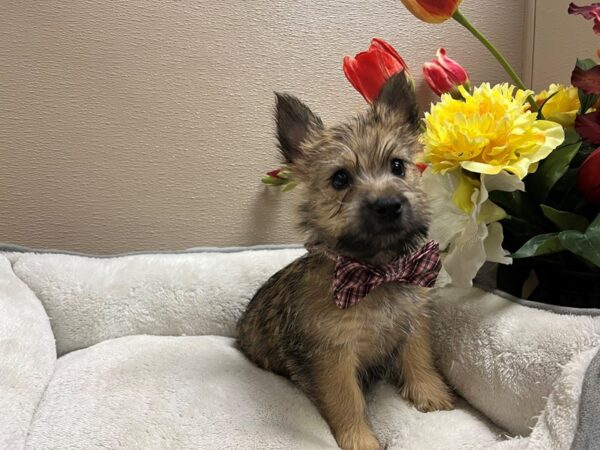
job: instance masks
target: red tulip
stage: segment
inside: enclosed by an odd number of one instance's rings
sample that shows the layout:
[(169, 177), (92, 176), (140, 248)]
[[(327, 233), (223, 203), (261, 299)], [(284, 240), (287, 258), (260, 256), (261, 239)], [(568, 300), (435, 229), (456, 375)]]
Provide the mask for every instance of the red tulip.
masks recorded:
[(407, 9), (415, 16), (422, 21), (430, 23), (439, 23), (444, 21), (451, 17), (455, 13), (459, 6), (462, 0), (401, 0)]
[(586, 141), (596, 145), (600, 145), (600, 111), (598, 111), (576, 116), (574, 125), (576, 132)]
[(289, 170), (284, 167), (267, 172), (266, 175), (261, 178), (261, 181), (265, 184), (271, 186), (281, 186), (285, 185), (284, 191), (292, 189), (295, 184), (290, 179)]
[(398, 72), (407, 71), (406, 63), (393, 47), (383, 40), (375, 38), (371, 42), (369, 49), (365, 52), (358, 53), (354, 58), (349, 56), (344, 57), (343, 64), (343, 69), (346, 77), (357, 91), (371, 104), (377, 98), (382, 87), (387, 79)]
[(585, 94), (600, 94), (600, 66), (597, 65), (587, 70), (585, 70), (577, 66), (574, 69), (571, 76), (571, 84), (576, 87), (582, 89)]
[(418, 162), (417, 164), (416, 162), (416, 166), (420, 173), (421, 174), (428, 168), (428, 164), (424, 163), (422, 163)]
[(436, 58), (430, 62), (424, 63), (423, 68), (423, 73), (426, 81), (432, 90), (438, 95), (445, 93), (450, 93), (453, 97), (457, 98), (460, 94), (457, 86), (464, 85), (468, 90), (470, 82), (468, 74), (462, 66), (452, 59), (446, 56), (446, 51), (443, 47), (437, 50)]
[(578, 6), (573, 3), (570, 3), (568, 9), (568, 13), (574, 15), (582, 15), (585, 19), (594, 21), (593, 29), (596, 34), (600, 35), (600, 3), (593, 3), (588, 6)]
[(578, 188), (587, 200), (596, 205), (600, 205), (600, 148), (598, 148), (586, 158), (579, 169), (577, 183)]
[(282, 168), (278, 168), (278, 169), (273, 170), (269, 172), (267, 172), (267, 175), (274, 178), (278, 178), (280, 173), (281, 173), (283, 169)]

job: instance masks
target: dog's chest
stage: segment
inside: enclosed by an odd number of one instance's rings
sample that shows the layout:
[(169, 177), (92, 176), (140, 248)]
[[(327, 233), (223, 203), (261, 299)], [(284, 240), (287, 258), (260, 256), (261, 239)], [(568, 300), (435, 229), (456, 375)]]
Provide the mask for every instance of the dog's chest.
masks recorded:
[(351, 334), (354, 329), (354, 343), (360, 359), (376, 360), (395, 351), (417, 321), (421, 309), (417, 299), (410, 295), (410, 289), (403, 288), (397, 284), (382, 285), (376, 289), (355, 306), (355, 318), (359, 323), (355, 324), (349, 323), (347, 332)]
[(341, 310), (337, 305), (332, 286), (333, 264), (329, 263), (306, 272), (305, 287), (294, 299), (294, 311), (297, 315), (293, 327), (301, 327), (300, 333), (305, 336), (318, 347), (341, 348), (354, 352), (359, 360), (368, 364), (379, 361), (396, 350), (409, 332), (413, 329), (424, 312), (426, 301), (423, 288), (399, 283), (387, 283), (374, 288), (368, 295), (352, 306)]
[[(340, 309), (336, 307), (329, 308), (320, 315), (317, 327), (328, 342), (334, 345), (352, 349), (360, 360), (370, 364), (395, 351), (414, 325), (422, 311), (422, 302), (420, 297), (414, 294), (412, 288), (392, 283), (391, 284), (379, 286), (356, 304), (346, 309)], [(333, 296), (329, 301), (333, 306), (334, 301)]]

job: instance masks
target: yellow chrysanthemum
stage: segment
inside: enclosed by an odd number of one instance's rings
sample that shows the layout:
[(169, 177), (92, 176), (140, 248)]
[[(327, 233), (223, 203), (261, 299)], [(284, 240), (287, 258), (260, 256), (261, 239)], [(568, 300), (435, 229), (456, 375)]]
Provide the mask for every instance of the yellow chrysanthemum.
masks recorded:
[(551, 84), (547, 90), (541, 92), (534, 97), (538, 105), (543, 105), (542, 112), (544, 117), (548, 120), (556, 122), (560, 124), (564, 127), (569, 127), (573, 126), (577, 112), (580, 107), (580, 103), (578, 93), (578, 89), (572, 86), (566, 87), (559, 84)]
[(430, 112), (425, 114), (426, 131), (423, 136), (425, 160), (430, 163), (433, 171), (445, 173), (450, 170), (460, 167), (472, 172), (494, 175), (504, 170), (516, 175), (521, 179), (537, 168), (537, 163), (548, 156), (564, 139), (564, 130), (559, 124), (545, 120), (537, 120), (535, 113), (527, 110), (526, 98), (532, 92), (519, 90), (507, 84), (502, 84), (492, 87), (487, 83), (483, 83), (470, 94), (464, 88), (459, 87), (464, 100), (455, 100), (448, 94), (442, 95), (441, 100), (432, 106)]

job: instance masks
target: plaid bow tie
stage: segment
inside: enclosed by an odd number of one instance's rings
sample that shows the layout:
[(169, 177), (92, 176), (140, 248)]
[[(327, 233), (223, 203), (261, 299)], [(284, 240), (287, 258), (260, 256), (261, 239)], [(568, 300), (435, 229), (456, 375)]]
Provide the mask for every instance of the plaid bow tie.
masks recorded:
[(434, 284), (441, 267), (439, 253), (439, 246), (435, 241), (430, 241), (414, 252), (402, 257), (397, 258), (383, 267), (376, 267), (367, 265), (347, 257), (337, 256), (333, 282), (336, 304), (340, 309), (345, 309), (357, 303), (371, 291), (383, 283), (398, 282), (417, 285), (425, 287), (430, 287)]

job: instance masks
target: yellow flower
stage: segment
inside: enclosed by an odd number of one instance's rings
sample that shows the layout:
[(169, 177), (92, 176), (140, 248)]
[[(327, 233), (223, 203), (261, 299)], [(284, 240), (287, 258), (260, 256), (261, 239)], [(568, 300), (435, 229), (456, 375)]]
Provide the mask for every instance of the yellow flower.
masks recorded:
[(566, 87), (559, 84), (551, 84), (547, 90), (541, 92), (534, 97), (540, 107), (544, 101), (549, 98), (549, 100), (543, 105), (542, 114), (547, 119), (559, 123), (564, 127), (569, 127), (573, 126), (575, 120), (576, 114), (580, 107), (580, 103), (578, 93), (578, 89), (572, 86)]
[(432, 171), (444, 173), (455, 168), (460, 167), (472, 172), (493, 175), (505, 170), (516, 175), (521, 179), (537, 169), (537, 163), (548, 156), (564, 139), (564, 129), (558, 124), (551, 121), (536, 119), (536, 114), (527, 110), (526, 98), (532, 92), (520, 90), (515, 91), (515, 87), (503, 84), (492, 87), (487, 83), (483, 83), (471, 94), (462, 87), (458, 87), (465, 101), (455, 100), (448, 94), (444, 94), (439, 102), (431, 106), (430, 112), (425, 114), (426, 131), (423, 136), (425, 161), (431, 163)]

